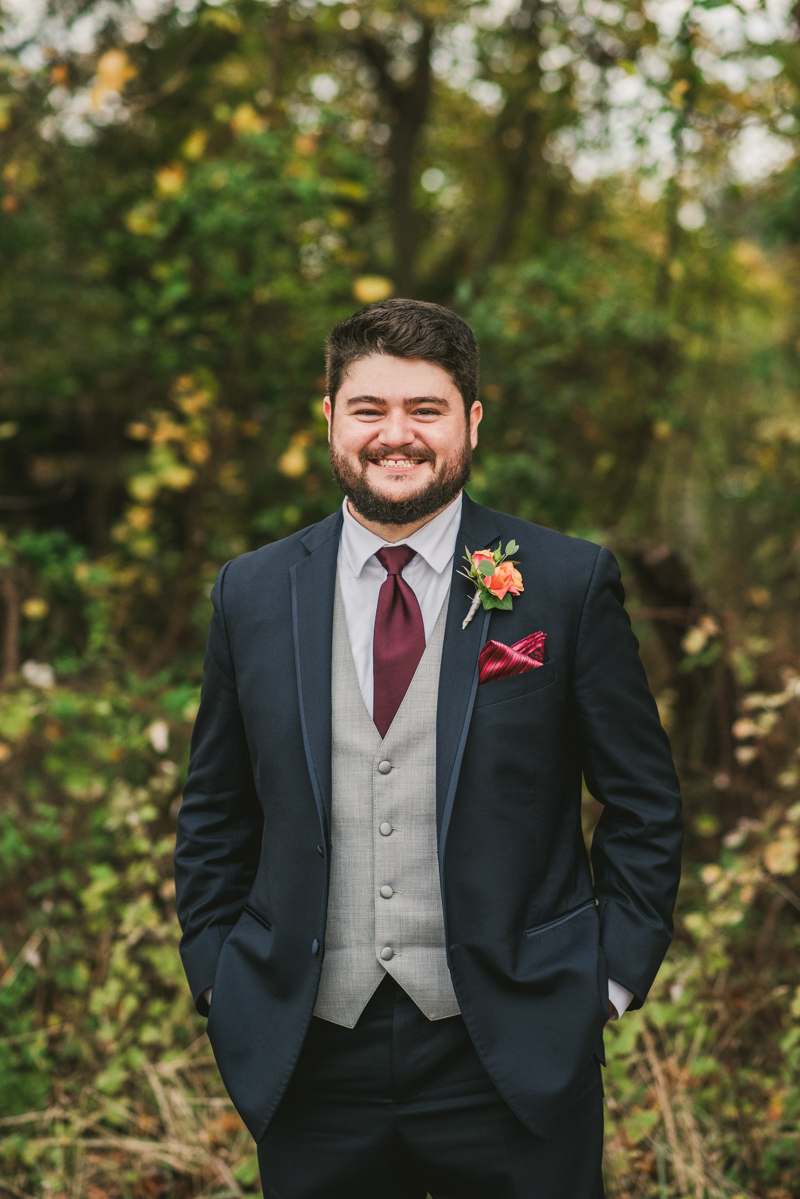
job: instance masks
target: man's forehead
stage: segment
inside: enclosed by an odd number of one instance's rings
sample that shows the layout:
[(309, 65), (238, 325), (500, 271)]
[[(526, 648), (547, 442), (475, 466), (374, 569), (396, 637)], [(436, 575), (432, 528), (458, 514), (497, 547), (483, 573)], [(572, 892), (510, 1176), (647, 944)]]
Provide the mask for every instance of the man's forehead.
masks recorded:
[(342, 379), (339, 390), (346, 395), (361, 395), (382, 396), (401, 400), (417, 396), (447, 395), (457, 390), (452, 379), (446, 370), (437, 364), (418, 359), (404, 359), (382, 354), (361, 358), (352, 363)]

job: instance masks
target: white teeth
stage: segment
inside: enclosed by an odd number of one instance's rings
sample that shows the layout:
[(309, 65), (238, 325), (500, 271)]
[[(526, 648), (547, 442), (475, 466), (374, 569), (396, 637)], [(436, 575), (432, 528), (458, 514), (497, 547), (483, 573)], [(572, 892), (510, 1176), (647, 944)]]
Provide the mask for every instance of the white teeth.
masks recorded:
[(420, 464), (417, 460), (397, 459), (380, 459), (377, 464), (383, 468), (404, 469), (412, 468)]

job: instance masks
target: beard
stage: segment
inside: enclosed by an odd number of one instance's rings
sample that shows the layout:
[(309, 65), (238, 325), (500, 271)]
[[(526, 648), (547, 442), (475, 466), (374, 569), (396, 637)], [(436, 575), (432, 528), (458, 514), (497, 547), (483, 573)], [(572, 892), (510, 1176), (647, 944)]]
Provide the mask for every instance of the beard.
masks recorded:
[[(468, 434), (463, 445), (455, 458), (443, 465), (437, 474), (418, 492), (402, 500), (393, 500), (374, 490), (367, 481), (368, 462), (376, 458), (374, 451), (362, 450), (359, 455), (360, 471), (353, 469), (347, 460), (330, 446), (330, 460), (334, 479), (355, 509), (365, 520), (378, 524), (402, 526), (424, 520), (441, 510), (453, 501), (469, 480), (471, 469), (472, 449)], [(420, 459), (435, 465), (435, 454), (430, 450), (406, 446), (383, 452), (376, 457), (391, 457), (400, 453), (410, 458)]]

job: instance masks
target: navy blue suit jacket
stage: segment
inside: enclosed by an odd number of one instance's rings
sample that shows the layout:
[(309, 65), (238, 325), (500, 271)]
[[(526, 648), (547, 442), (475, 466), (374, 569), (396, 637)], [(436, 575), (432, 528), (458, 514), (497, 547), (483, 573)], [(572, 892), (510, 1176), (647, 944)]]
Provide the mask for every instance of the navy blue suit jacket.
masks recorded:
[[(601, 1055), (610, 976), (634, 993), (633, 1008), (642, 1005), (671, 939), (673, 906), (680, 872), (680, 796), (669, 747), (640, 662), (615, 560), (609, 551), (475, 504), (465, 496), (442, 656), (437, 717), (437, 814), (441, 884), (450, 971), (464, 1020), (485, 1068), (510, 1106), (531, 1130), (547, 1137), (566, 1113), (593, 1053)], [(340, 511), (311, 528), (227, 563), (216, 582), (202, 696), (179, 823), (175, 862), (182, 959), (199, 1012), (207, 1013), (203, 990), (214, 987), (208, 1031), (229, 1094), (257, 1141), (262, 1138), (291, 1077), (311, 1019), (324, 951), (330, 855), (332, 615), (341, 518)], [(495, 546), (516, 539), (525, 589), (509, 611), (482, 612), (462, 631), (474, 589), (457, 573), (463, 551)], [(487, 636), (509, 645), (540, 629), (547, 634), (545, 665), (527, 673), (479, 685), (478, 656)], [(604, 807), (592, 846), (593, 879), (581, 832), (581, 776)]]

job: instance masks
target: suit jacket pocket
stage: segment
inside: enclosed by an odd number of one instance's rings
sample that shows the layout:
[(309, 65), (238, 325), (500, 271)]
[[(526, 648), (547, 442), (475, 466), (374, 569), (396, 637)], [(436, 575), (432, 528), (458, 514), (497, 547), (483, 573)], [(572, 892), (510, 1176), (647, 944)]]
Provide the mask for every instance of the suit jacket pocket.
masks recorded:
[(272, 931), (272, 925), (259, 913), (251, 906), (249, 904), (244, 907), (244, 913), (250, 916), (260, 924), (268, 931)]
[(483, 683), (478, 686), (475, 703), (476, 708), (523, 696), (550, 686), (557, 678), (555, 659), (519, 674)]
[(544, 923), (525, 930), (525, 937), (532, 937), (545, 932), (558, 926), (568, 921), (589, 909), (596, 906), (595, 898), (591, 898), (572, 909)]

